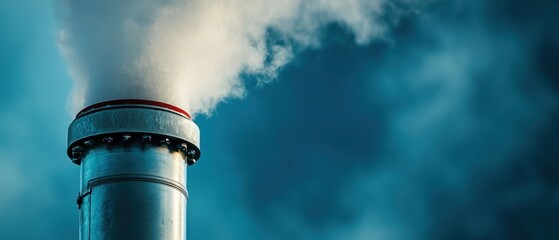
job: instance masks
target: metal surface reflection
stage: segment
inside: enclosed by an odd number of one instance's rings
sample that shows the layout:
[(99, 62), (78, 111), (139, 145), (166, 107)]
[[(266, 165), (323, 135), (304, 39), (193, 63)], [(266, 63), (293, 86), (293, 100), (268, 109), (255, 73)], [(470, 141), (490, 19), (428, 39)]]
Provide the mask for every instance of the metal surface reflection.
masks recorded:
[(199, 129), (186, 115), (157, 105), (143, 104), (122, 104), (121, 100), (119, 104), (103, 105), (80, 113), (69, 127), (68, 144), (68, 155), (81, 169), (80, 193), (77, 202), (80, 213), (80, 239), (186, 239), (186, 202), (188, 195), (186, 184), (186, 166), (195, 163), (200, 156), (199, 143)]

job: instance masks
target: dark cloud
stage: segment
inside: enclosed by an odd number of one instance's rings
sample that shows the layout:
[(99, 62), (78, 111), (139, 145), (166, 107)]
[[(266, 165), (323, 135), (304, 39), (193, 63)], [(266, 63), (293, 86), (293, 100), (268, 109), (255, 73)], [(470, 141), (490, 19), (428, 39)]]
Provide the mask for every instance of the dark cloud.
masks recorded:
[[(279, 76), (280, 81), (262, 88), (255, 88), (242, 103), (235, 102), (224, 105), (206, 127), (216, 124), (229, 126), (214, 134), (206, 134), (204, 138), (212, 138), (229, 153), (227, 168), (219, 172), (239, 177), (240, 205), (228, 205), (247, 214), (255, 234), (243, 230), (238, 233), (250, 236), (232, 235), (238, 239), (260, 239), (262, 233), (266, 238), (289, 239), (451, 239), (556, 239), (559, 235), (553, 215), (559, 210), (556, 171), (558, 132), (557, 65), (557, 4), (552, 1), (524, 2), (504, 1), (482, 2), (438, 1), (396, 22), (386, 41), (378, 41), (366, 47), (355, 46), (342, 28), (333, 26), (327, 30), (324, 49), (305, 52)], [(207, 161), (215, 161), (210, 152)]]

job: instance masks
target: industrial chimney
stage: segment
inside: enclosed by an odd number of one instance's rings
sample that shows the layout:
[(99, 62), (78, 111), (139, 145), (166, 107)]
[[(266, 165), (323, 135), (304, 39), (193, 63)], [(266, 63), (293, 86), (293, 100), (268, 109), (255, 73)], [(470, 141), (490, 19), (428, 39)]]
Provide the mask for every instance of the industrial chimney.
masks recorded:
[(68, 136), (68, 155), (75, 164), (80, 165), (80, 191), (77, 201), (79, 211), (80, 239), (85, 240), (111, 239), (118, 240), (135, 239), (133, 240), (149, 239), (182, 240), (186, 239), (186, 202), (188, 195), (186, 184), (186, 165), (193, 165), (200, 158), (199, 139), (199, 129), (187, 112), (177, 107), (161, 102), (133, 99), (126, 99), (99, 103), (86, 108), (79, 113), (69, 127)]

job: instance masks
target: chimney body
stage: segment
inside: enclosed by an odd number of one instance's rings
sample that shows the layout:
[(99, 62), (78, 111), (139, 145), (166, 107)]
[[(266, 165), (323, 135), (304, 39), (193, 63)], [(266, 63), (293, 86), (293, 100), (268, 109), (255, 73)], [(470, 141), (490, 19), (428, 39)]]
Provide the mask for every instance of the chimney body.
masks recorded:
[(199, 129), (186, 112), (174, 106), (159, 102), (142, 100), (118, 100), (96, 104), (81, 111), (69, 127), (68, 138), (68, 156), (81, 167), (80, 182), (80, 192), (77, 200), (79, 211), (80, 231), (80, 240), (116, 239), (123, 240), (132, 239), (136, 240), (149, 239), (186, 240), (186, 202), (188, 195), (186, 184), (186, 165), (192, 165), (200, 157), (199, 140)]

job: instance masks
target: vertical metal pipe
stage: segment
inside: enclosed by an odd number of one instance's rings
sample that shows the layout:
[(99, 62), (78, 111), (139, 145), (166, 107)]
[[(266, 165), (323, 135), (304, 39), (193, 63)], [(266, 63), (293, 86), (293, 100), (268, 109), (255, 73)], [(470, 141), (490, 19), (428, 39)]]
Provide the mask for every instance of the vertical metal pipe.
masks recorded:
[(199, 143), (199, 129), (188, 116), (179, 111), (144, 102), (130, 101), (99, 105), (79, 114), (69, 127), (68, 144), (68, 154), (74, 163), (79, 164), (81, 169), (80, 193), (77, 201), (80, 212), (80, 239), (164, 239), (181, 240), (186, 239), (186, 201), (188, 197), (186, 186), (186, 165), (195, 163), (200, 156)]

